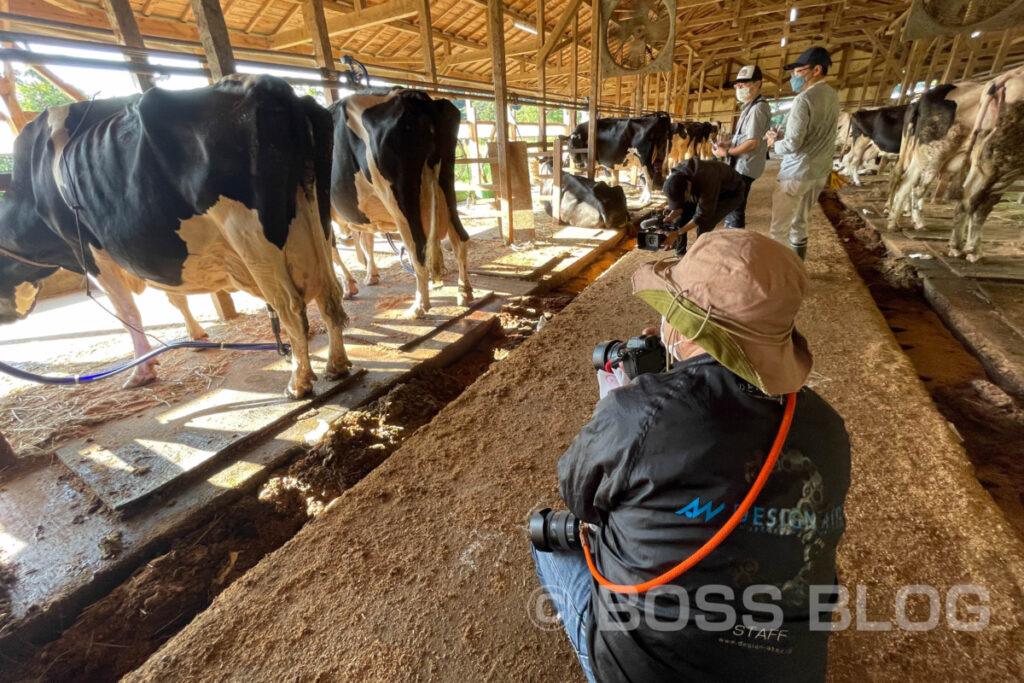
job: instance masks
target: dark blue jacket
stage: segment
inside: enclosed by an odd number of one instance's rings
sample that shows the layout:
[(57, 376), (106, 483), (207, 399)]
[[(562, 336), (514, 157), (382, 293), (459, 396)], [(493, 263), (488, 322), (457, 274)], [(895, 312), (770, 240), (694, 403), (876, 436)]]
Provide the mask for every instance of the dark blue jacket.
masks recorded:
[[(655, 683), (659, 681), (824, 681), (828, 633), (809, 630), (809, 586), (834, 586), (836, 547), (844, 529), (843, 503), (849, 485), (850, 445), (841, 417), (815, 392), (805, 387), (798, 393), (794, 421), (780, 458), (745, 520), (708, 557), (672, 583), (686, 592), (690, 614), (681, 614), (678, 598), (625, 597), (594, 586), (591, 597), (588, 638), (591, 665), (599, 682)], [(596, 566), (612, 582), (632, 585), (651, 579), (679, 563), (707, 541), (728, 519), (750, 488), (771, 448), (783, 415), (784, 398), (766, 395), (706, 355), (675, 364), (670, 372), (642, 375), (631, 385), (613, 391), (597, 404), (593, 417), (559, 461), (560, 492), (570, 511), (600, 528), (592, 535)], [(764, 622), (769, 615), (743, 607), (743, 590), (752, 585), (776, 586), (784, 624), (774, 631), (742, 627), (744, 613)], [(728, 632), (698, 628), (695, 617), (721, 618), (714, 607), (697, 605), (697, 590), (706, 585), (724, 586), (735, 598), (707, 595), (706, 602), (731, 606), (738, 618)], [(598, 627), (615, 621), (623, 603), (635, 603), (634, 614), (648, 608), (663, 625), (688, 616), (682, 628), (654, 629), (644, 617), (634, 628)], [(773, 602), (763, 595), (752, 598), (760, 603)]]

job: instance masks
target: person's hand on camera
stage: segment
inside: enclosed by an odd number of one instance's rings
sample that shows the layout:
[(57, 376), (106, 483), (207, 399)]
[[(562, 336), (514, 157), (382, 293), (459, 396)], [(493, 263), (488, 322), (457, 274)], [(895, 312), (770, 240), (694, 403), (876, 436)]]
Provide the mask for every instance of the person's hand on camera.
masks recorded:
[(712, 152), (716, 157), (720, 158), (724, 158), (728, 156), (728, 151), (732, 145), (727, 142), (722, 142), (712, 146)]
[(682, 232), (681, 230), (673, 230), (665, 233), (665, 239), (660, 249), (664, 251), (673, 251), (676, 240)]
[(665, 215), (662, 222), (666, 225), (670, 224), (682, 213), (682, 209), (675, 209), (666, 214)]

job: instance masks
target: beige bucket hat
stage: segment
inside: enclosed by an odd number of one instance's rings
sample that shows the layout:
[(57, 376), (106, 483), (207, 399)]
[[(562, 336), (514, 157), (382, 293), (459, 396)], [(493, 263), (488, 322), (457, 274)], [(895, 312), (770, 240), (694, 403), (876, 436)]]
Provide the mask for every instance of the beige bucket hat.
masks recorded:
[(735, 229), (709, 232), (699, 238), (685, 256), (669, 258), (642, 266), (632, 277), (633, 293), (657, 310), (675, 331), (710, 354), (723, 365), (767, 394), (778, 395), (799, 391), (809, 375), (813, 360), (806, 341), (794, 328), (795, 317), (810, 282), (802, 261), (792, 250), (770, 238), (752, 231)]

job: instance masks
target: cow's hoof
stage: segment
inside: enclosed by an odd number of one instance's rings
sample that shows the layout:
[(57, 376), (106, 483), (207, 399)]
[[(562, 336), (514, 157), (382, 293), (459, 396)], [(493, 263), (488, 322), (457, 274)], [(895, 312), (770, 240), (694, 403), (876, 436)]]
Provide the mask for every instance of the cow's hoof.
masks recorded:
[(147, 364), (138, 367), (124, 383), (121, 388), (128, 389), (141, 387), (151, 383), (157, 379), (157, 373)]
[(351, 371), (352, 365), (350, 361), (346, 360), (333, 367), (328, 367), (325, 373), (325, 378), (329, 381), (335, 381), (340, 379), (349, 375)]
[(975, 263), (981, 260), (981, 255), (976, 253), (969, 253), (964, 256), (968, 262)]
[(380, 280), (379, 275), (374, 275), (372, 276), (368, 276), (364, 279), (363, 284), (367, 286), (375, 286), (379, 284)]
[(444, 282), (439, 280), (440, 281), (431, 281), (429, 284), (429, 288), (432, 290), (436, 290), (440, 289), (444, 287)]
[(307, 379), (299, 381), (292, 378), (287, 387), (285, 395), (294, 400), (300, 399), (311, 393), (313, 384), (317, 377), (311, 374)]
[(460, 306), (465, 307), (469, 305), (473, 302), (474, 298), (472, 293), (459, 292), (457, 295), (457, 304)]
[(426, 314), (426, 310), (423, 306), (414, 305), (403, 313), (402, 318), (407, 320), (424, 318)]
[(356, 282), (353, 280), (348, 282), (348, 286), (343, 288), (343, 296), (342, 298), (347, 300), (355, 297), (359, 292)]

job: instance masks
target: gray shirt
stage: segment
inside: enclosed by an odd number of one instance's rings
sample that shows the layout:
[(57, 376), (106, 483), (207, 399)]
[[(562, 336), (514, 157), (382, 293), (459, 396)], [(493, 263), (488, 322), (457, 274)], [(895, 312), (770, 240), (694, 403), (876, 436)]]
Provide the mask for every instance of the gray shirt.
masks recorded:
[(836, 91), (824, 81), (819, 82), (797, 95), (785, 125), (785, 137), (774, 144), (775, 153), (783, 156), (778, 180), (819, 180), (827, 177), (832, 170), (839, 105)]
[(767, 144), (764, 137), (770, 125), (771, 113), (769, 103), (759, 96), (746, 104), (742, 110), (735, 133), (732, 138), (732, 143), (734, 147), (750, 139), (761, 141), (754, 149), (746, 153), (735, 157), (736, 161), (734, 168), (737, 172), (750, 178), (757, 179), (764, 171), (767, 155)]

